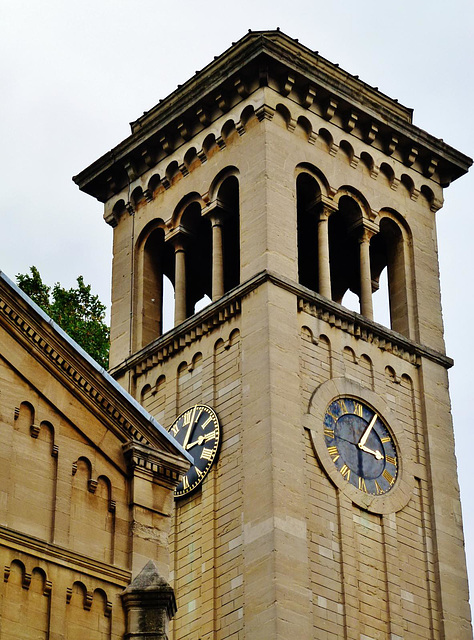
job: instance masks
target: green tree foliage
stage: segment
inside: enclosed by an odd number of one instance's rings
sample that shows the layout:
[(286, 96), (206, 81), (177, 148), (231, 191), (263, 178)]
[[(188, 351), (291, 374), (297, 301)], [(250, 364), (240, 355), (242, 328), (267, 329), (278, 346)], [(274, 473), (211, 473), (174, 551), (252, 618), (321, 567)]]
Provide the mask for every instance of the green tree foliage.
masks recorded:
[(16, 278), (18, 286), (97, 362), (104, 368), (108, 367), (110, 339), (109, 328), (104, 322), (106, 307), (102, 304), (97, 296), (92, 294), (90, 285), (85, 285), (82, 275), (77, 278), (77, 288), (65, 289), (58, 282), (52, 287), (45, 285), (37, 268), (32, 266), (29, 274), (18, 274)]

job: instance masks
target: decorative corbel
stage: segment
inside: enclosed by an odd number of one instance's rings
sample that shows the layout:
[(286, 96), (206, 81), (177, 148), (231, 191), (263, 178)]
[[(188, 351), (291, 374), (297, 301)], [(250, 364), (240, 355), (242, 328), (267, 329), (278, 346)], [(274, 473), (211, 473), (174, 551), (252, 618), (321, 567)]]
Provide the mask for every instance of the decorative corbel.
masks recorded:
[(395, 191), (397, 191), (398, 187), (400, 184), (400, 179), (394, 177), (390, 185), (390, 188)]
[(350, 166), (355, 169), (358, 165), (360, 160), (360, 157), (354, 154), (350, 162)]
[(124, 164), (124, 168), (127, 174), (130, 183), (137, 179), (138, 175), (136, 169), (134, 165), (131, 161), (126, 161)]
[(354, 111), (350, 111), (344, 126), (344, 129), (348, 132), (352, 132), (355, 127), (357, 123), (358, 119), (358, 114)]
[(166, 135), (164, 135), (160, 137), (159, 141), (162, 147), (163, 151), (167, 154), (171, 153), (172, 149), (168, 138)]
[(377, 178), (379, 174), (379, 167), (374, 164), (373, 165), (370, 171), (370, 177), (373, 179), (377, 179)]
[(425, 170), (425, 176), (430, 177), (432, 177), (436, 170), (438, 165), (439, 159), (433, 156), (429, 158), (429, 161)]
[(303, 98), (302, 104), (303, 106), (304, 107), (308, 109), (312, 106), (315, 101), (317, 92), (315, 87), (313, 85), (309, 85)]
[(242, 78), (238, 77), (234, 82), (234, 86), (238, 93), (241, 98), (246, 98), (249, 94), (248, 88), (247, 87), (245, 83), (243, 82)]
[(295, 77), (291, 74), (289, 73), (283, 81), (283, 86), (282, 86), (280, 91), (283, 96), (288, 96), (291, 92), (295, 82)]
[(170, 188), (171, 186), (171, 184), (168, 178), (167, 177), (163, 177), (161, 181), (161, 183), (166, 190)]
[(149, 149), (146, 148), (142, 150), (141, 155), (144, 162), (148, 168), (150, 168), (154, 166), (155, 162), (152, 154)]
[(335, 157), (337, 154), (339, 150), (339, 146), (337, 144), (333, 143), (330, 148), (329, 151), (329, 153), (331, 157)]
[(330, 98), (327, 103), (325, 110), (323, 113), (323, 117), (327, 120), (330, 121), (333, 117), (337, 109), (338, 105), (338, 101), (334, 98)]
[(291, 117), (290, 118), (287, 124), (287, 130), (290, 132), (294, 132), (296, 127), (297, 122), (295, 118)]
[(203, 164), (207, 161), (207, 157), (202, 149), (196, 152), (198, 153), (196, 154), (202, 164)]
[(104, 214), (104, 218), (105, 222), (111, 226), (113, 228), (117, 227), (118, 223), (118, 220), (115, 212), (113, 211), (108, 212), (110, 213)]
[(84, 602), (83, 606), (84, 610), (89, 611), (91, 608), (93, 600), (93, 594), (92, 592), (88, 590), (85, 594), (84, 598)]
[(410, 195), (410, 199), (415, 202), (417, 201), (420, 194), (420, 191), (414, 188), (411, 194)]
[(237, 132), (238, 132), (239, 136), (243, 136), (245, 132), (245, 128), (240, 120), (235, 124), (236, 128)]
[(417, 148), (416, 147), (412, 147), (408, 152), (406, 157), (405, 164), (408, 166), (412, 166), (417, 158), (419, 152)]
[(314, 131), (311, 131), (308, 137), (308, 143), (314, 145), (317, 139), (319, 134)]
[(153, 193), (151, 189), (148, 188), (143, 191), (144, 198), (145, 197), (146, 202), (151, 202), (153, 199)]
[(45, 580), (43, 592), (44, 597), (45, 596), (50, 597), (52, 589), (52, 581), (48, 580)]
[(433, 201), (432, 201), (430, 206), (430, 210), (435, 213), (443, 206), (443, 200), (434, 197)]
[(210, 124), (211, 121), (209, 115), (207, 111), (208, 110), (203, 107), (199, 107), (201, 108), (198, 108), (196, 114), (200, 122), (204, 127)]
[(74, 476), (76, 474), (77, 470), (77, 461), (75, 462), (73, 462), (72, 467), (72, 476)]
[(37, 438), (40, 432), (40, 426), (36, 424), (32, 424), (31, 426), (30, 424), (30, 436), (35, 439)]
[(130, 216), (134, 215), (135, 211), (133, 206), (131, 202), (129, 200), (125, 205), (125, 209), (126, 209)]
[(184, 177), (188, 175), (189, 175), (189, 171), (187, 167), (183, 162), (178, 168), (180, 172), (183, 176)]
[(371, 123), (370, 123), (366, 132), (365, 139), (368, 144), (372, 144), (374, 141), (378, 133), (378, 126), (373, 122)]
[(256, 109), (255, 114), (259, 121), (268, 120), (272, 120), (272, 119), (274, 115), (275, 111), (271, 106), (265, 104), (260, 106), (260, 107)]
[(216, 143), (221, 151), (223, 149), (227, 146), (224, 140), (221, 136), (220, 136), (216, 138)]
[(14, 420), (16, 421), (18, 419), (20, 411), (20, 409), (19, 407), (15, 407), (14, 410)]
[(392, 134), (388, 139), (386, 145), (386, 153), (391, 156), (394, 152), (398, 146), (399, 140), (396, 136)]
[(215, 100), (218, 107), (222, 112), (227, 112), (230, 108), (230, 101), (228, 95), (225, 95), (221, 93), (216, 96)]
[(32, 577), (33, 576), (29, 573), (25, 572), (23, 575), (22, 584), (22, 588), (26, 590), (28, 590), (30, 586)]
[(96, 480), (90, 479), (87, 482), (87, 487), (89, 492), (93, 494), (95, 494), (96, 488), (97, 490), (98, 483)]
[(178, 132), (182, 138), (186, 141), (190, 139), (192, 135), (187, 125), (184, 121), (180, 121), (177, 126)]

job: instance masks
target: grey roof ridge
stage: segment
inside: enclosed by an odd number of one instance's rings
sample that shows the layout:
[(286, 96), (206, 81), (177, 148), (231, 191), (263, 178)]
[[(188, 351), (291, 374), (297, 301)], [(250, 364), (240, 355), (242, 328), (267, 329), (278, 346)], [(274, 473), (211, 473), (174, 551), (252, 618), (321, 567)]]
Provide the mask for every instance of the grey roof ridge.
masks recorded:
[(192, 464), (194, 464), (194, 457), (182, 448), (182, 447), (157, 420), (146, 411), (138, 401), (134, 398), (102, 367), (79, 345), (53, 320), (24, 292), (0, 269), (0, 278), (19, 296), (47, 323), (83, 358), (123, 397), (125, 401), (132, 405), (134, 409), (140, 413), (155, 428), (177, 449), (179, 453), (183, 456)]

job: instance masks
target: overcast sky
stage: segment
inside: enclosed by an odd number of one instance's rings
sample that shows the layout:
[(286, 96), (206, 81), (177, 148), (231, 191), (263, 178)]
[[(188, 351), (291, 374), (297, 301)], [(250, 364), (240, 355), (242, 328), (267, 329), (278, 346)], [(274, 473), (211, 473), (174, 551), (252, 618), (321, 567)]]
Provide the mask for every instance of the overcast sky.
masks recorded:
[[(154, 0), (0, 0), (0, 170), (0, 235), (2, 242), (0, 269), (12, 278), (36, 264), (46, 282), (72, 286), (80, 273), (104, 302), (109, 303), (112, 229), (102, 220), (102, 205), (79, 191), (70, 178), (129, 135), (129, 124), (251, 29), (278, 28), (414, 110), (414, 123), (470, 156), (474, 154), (473, 120), (474, 6), (472, 0), (400, 0), (391, 4), (372, 0), (294, 0), (290, 2), (241, 0), (236, 3), (212, 0), (169, 2)], [(457, 362), (450, 375), (457, 450), (472, 591), (474, 587), (474, 494), (471, 488), (474, 439), (471, 414), (473, 341), (470, 334), (474, 309), (473, 297), (469, 289), (472, 279), (474, 170), (445, 190), (445, 207), (437, 214), (447, 352)]]

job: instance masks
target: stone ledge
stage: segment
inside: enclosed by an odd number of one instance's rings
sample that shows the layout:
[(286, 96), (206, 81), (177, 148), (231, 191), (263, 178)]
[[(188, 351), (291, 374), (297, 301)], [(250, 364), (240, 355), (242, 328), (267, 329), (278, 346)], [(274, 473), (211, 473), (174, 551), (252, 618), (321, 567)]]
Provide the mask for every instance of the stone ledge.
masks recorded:
[(34, 537), (0, 525), (0, 544), (5, 547), (21, 553), (29, 554), (40, 560), (58, 565), (70, 570), (74, 570), (121, 587), (126, 587), (131, 581), (131, 572), (91, 558), (52, 543), (46, 542)]

